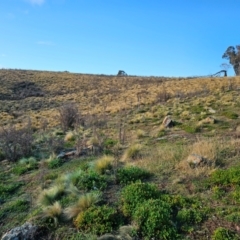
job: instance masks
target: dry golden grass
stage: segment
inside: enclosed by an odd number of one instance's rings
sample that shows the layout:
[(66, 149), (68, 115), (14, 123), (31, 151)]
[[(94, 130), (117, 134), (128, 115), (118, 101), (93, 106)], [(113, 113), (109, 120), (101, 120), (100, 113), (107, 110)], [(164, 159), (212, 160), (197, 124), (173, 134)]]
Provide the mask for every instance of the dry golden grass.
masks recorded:
[[(0, 120), (2, 124), (7, 124), (11, 119), (19, 124), (23, 121), (24, 116), (31, 116), (34, 127), (41, 128), (40, 119), (44, 117), (48, 120), (50, 126), (55, 126), (59, 124), (56, 120), (57, 113), (57, 108), (68, 102), (73, 102), (77, 104), (79, 109), (82, 114), (116, 113), (124, 109), (132, 109), (133, 107), (156, 103), (159, 94), (164, 90), (172, 97), (167, 101), (174, 101), (175, 97), (195, 96), (201, 94), (210, 93), (220, 93), (225, 90), (229, 89), (229, 82), (231, 82), (231, 87), (237, 89), (240, 85), (240, 77), (224, 78), (210, 78), (188, 79), (173, 78), (153, 77), (122, 77), (98, 75), (93, 75), (75, 74), (63, 72), (48, 72), (15, 70), (0, 70), (0, 77), (3, 79), (0, 91), (1, 96), (9, 101), (0, 100)], [(25, 98), (15, 100), (13, 89), (14, 85), (24, 81), (26, 78), (28, 82), (34, 83), (44, 94), (43, 96), (29, 96)], [(13, 115), (16, 110), (22, 116), (15, 119)], [(232, 99), (224, 97), (223, 101), (228, 102)]]
[(146, 132), (144, 130), (140, 129), (139, 128), (136, 132), (137, 138), (140, 139), (146, 136)]
[(114, 157), (109, 155), (105, 155), (103, 156), (97, 160), (96, 161), (94, 165), (94, 167), (95, 171), (99, 173), (100, 174), (102, 174), (106, 172), (104, 171), (111, 169), (112, 165), (113, 165)]
[(166, 144), (168, 145), (157, 146), (159, 147), (149, 148), (144, 154), (145, 158), (138, 160), (135, 164), (139, 167), (141, 167), (157, 175), (162, 173), (163, 170), (167, 172), (170, 172), (174, 170), (176, 164), (178, 163), (188, 155), (189, 151), (189, 147), (185, 145), (176, 145)]
[(191, 145), (189, 147), (189, 152), (188, 156), (191, 154), (196, 154), (206, 159), (206, 162), (200, 165), (193, 168), (188, 162), (186, 157), (176, 164), (176, 169), (180, 177), (187, 179), (187, 178), (192, 179), (190, 178), (204, 177), (208, 176), (214, 171), (218, 168), (220, 153), (225, 149), (234, 147), (234, 143), (230, 141), (217, 138), (206, 139), (202, 138), (203, 139), (199, 139)]
[(75, 135), (73, 131), (68, 131), (65, 136), (64, 139), (65, 142), (72, 141), (75, 139)]
[(135, 144), (134, 144), (128, 147), (125, 151), (123, 155), (121, 160), (125, 162), (129, 162), (128, 161), (140, 159), (142, 157), (142, 153), (143, 145), (142, 145), (138, 143), (137, 143)]

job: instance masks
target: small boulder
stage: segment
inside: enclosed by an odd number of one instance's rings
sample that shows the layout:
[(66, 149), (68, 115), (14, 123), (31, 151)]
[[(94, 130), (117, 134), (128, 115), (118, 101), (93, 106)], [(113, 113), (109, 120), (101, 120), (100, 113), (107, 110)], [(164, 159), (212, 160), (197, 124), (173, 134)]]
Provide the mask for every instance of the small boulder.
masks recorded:
[(111, 234), (106, 234), (102, 235), (102, 236), (97, 239), (99, 240), (117, 240), (119, 239), (115, 236)]
[(1, 240), (28, 240), (35, 239), (34, 236), (38, 228), (38, 227), (28, 222), (27, 222), (22, 225), (22, 226), (14, 228), (9, 231), (2, 236)]
[(215, 124), (216, 123), (216, 119), (212, 117), (208, 117), (204, 119), (200, 121), (199, 121), (198, 125), (207, 124)]
[(174, 122), (173, 121), (170, 117), (169, 115), (165, 117), (162, 123), (162, 126), (166, 127), (164, 128), (169, 128), (174, 126)]
[(215, 114), (216, 112), (216, 110), (215, 110), (210, 107), (208, 109), (209, 112)]
[(196, 167), (203, 164), (207, 162), (207, 159), (200, 155), (196, 154), (192, 153), (194, 154), (190, 154), (187, 159), (188, 160), (186, 160), (191, 167)]

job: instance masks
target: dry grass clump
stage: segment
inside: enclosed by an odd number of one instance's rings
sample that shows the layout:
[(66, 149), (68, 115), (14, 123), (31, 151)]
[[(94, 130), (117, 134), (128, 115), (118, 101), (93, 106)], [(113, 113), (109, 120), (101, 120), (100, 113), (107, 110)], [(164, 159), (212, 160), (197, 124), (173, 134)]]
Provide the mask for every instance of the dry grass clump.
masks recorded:
[(141, 159), (136, 162), (137, 166), (145, 169), (152, 173), (156, 174), (157, 175), (163, 173), (161, 172), (171, 173), (174, 169), (176, 164), (178, 163), (189, 154), (189, 149), (187, 145), (177, 145), (165, 144), (160, 146), (153, 148), (155, 149), (151, 148), (145, 153), (145, 155), (144, 159)]
[(125, 161), (131, 160), (135, 160), (142, 157), (142, 155), (143, 145), (136, 143), (138, 144), (135, 144), (126, 149), (123, 155), (122, 160)]
[[(63, 175), (62, 181), (65, 182), (67, 183), (65, 184), (73, 184), (74, 186), (76, 185), (78, 180), (82, 174), (84, 172), (80, 169), (78, 169), (78, 170), (68, 174), (67, 173), (64, 177)], [(61, 179), (60, 180), (61, 182)]]
[(58, 201), (57, 201), (52, 204), (53, 205), (47, 206), (47, 207), (43, 209), (43, 217), (46, 218), (50, 218), (54, 220), (54, 223), (56, 227), (62, 215), (63, 210), (62, 207)]
[(112, 168), (113, 160), (114, 162), (114, 158), (115, 157), (106, 155), (102, 157), (95, 162), (94, 169), (97, 173), (101, 174), (105, 173), (106, 170), (110, 170)]
[(137, 136), (138, 139), (142, 138), (146, 136), (146, 132), (143, 130), (142, 129), (138, 129), (136, 132)]
[(45, 189), (40, 193), (37, 201), (39, 205), (44, 206), (48, 206), (52, 205), (55, 201), (63, 195), (65, 191), (65, 187), (64, 184), (59, 184), (47, 189)]
[(201, 176), (208, 176), (216, 169), (219, 152), (225, 147), (223, 142), (217, 139), (213, 138), (214, 139), (199, 139), (189, 147), (189, 152), (188, 156), (193, 155), (195, 155), (203, 158), (204, 162), (200, 164), (193, 167), (187, 160), (187, 157), (182, 159), (182, 161), (177, 164), (176, 163), (176, 168), (179, 172), (181, 176), (182, 175), (186, 178), (195, 178)]
[(71, 219), (77, 216), (80, 212), (84, 211), (90, 207), (95, 204), (100, 200), (101, 196), (102, 195), (98, 192), (90, 192), (80, 196), (76, 204), (67, 208), (64, 211), (64, 215), (68, 218), (66, 219)]
[(68, 131), (65, 136), (64, 139), (65, 142), (74, 141), (75, 139), (75, 135), (73, 131)]
[(193, 143), (192, 147), (191, 148), (191, 153), (197, 154), (207, 159), (213, 164), (216, 162), (218, 154), (218, 151), (220, 147), (221, 143), (219, 142), (215, 139), (199, 139), (197, 142)]

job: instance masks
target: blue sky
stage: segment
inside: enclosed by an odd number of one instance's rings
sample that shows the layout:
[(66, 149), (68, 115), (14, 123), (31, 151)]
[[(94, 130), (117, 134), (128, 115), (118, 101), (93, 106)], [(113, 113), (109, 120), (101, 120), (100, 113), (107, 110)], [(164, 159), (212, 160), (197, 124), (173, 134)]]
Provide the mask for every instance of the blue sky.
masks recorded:
[[(79, 73), (108, 74), (116, 74), (118, 70), (122, 70), (131, 75), (154, 76), (191, 76), (212, 74), (221, 70), (220, 65), (228, 61), (221, 58), (228, 46), (240, 44), (239, 24), (240, 20), (240, 0), (235, 0), (0, 0), (0, 68), (10, 68), (57, 71), (67, 71)], [(228, 75), (235, 75), (231, 68)]]

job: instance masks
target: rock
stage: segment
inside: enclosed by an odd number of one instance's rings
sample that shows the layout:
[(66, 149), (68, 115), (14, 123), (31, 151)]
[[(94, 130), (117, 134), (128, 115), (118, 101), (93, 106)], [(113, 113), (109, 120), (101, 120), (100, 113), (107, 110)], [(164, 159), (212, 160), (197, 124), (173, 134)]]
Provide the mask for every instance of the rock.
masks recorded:
[(38, 228), (38, 227), (28, 222), (27, 222), (22, 225), (22, 226), (14, 228), (9, 231), (2, 236), (1, 240), (30, 240), (35, 239), (34, 236)]
[(204, 119), (200, 121), (199, 121), (198, 125), (207, 124), (215, 124), (216, 123), (216, 119), (212, 117), (208, 117)]
[(76, 149), (67, 149), (65, 150), (64, 150), (58, 154), (57, 158), (60, 159), (66, 158), (76, 155), (77, 152)]
[(174, 122), (173, 121), (170, 117), (171, 116), (166, 116), (163, 121), (162, 124), (165, 128), (169, 127), (173, 127), (174, 126)]
[(208, 107), (208, 110), (209, 112), (214, 114), (215, 112), (216, 114), (216, 110), (215, 110), (210, 107), (209, 109)]
[(131, 240), (133, 239), (131, 235), (132, 235), (134, 229), (133, 226), (129, 225), (130, 226), (121, 226), (119, 230), (119, 232), (121, 239), (127, 240)]
[(98, 240), (118, 240), (120, 239), (115, 236), (111, 234), (104, 234), (104, 235), (98, 238)]
[(192, 153), (194, 154), (189, 155), (186, 161), (190, 164), (189, 165), (194, 167), (198, 166), (207, 162), (207, 159), (200, 155), (196, 154)]

